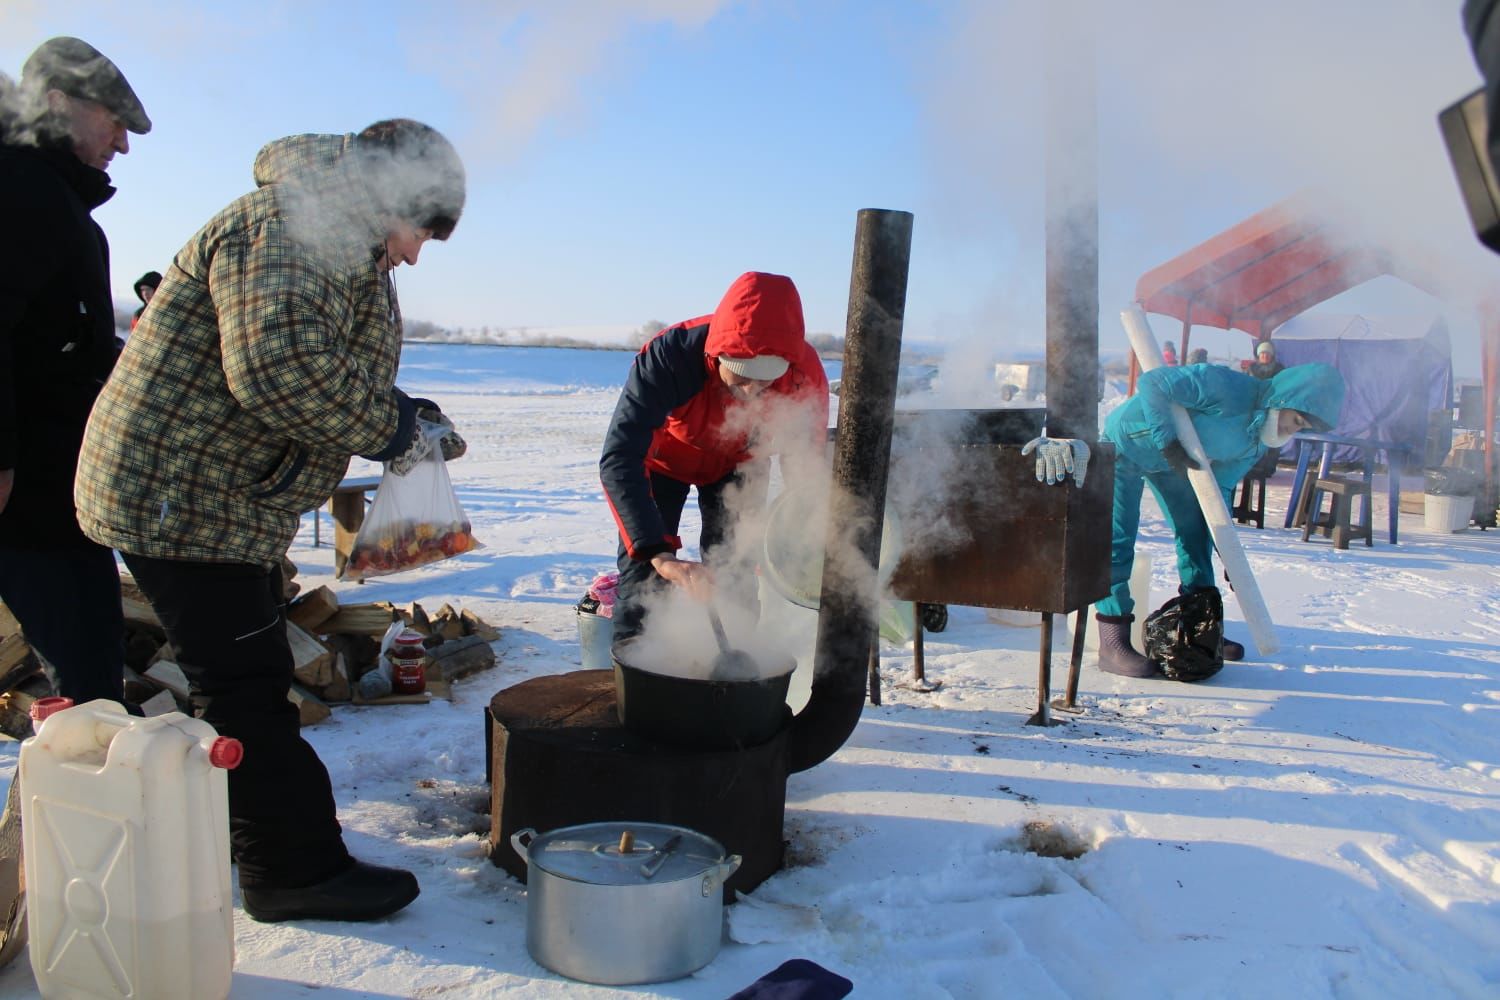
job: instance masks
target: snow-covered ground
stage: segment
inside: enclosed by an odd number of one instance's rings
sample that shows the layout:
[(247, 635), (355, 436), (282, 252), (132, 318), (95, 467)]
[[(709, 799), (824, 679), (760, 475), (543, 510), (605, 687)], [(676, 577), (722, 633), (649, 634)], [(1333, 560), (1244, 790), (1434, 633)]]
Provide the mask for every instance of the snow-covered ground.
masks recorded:
[[(304, 731), (330, 768), (348, 841), (358, 856), (415, 870), (423, 895), (393, 919), (372, 924), (258, 925), (237, 910), (234, 997), (726, 997), (789, 958), (806, 957), (853, 980), (856, 997), (1494, 997), (1500, 994), (1500, 633), (1500, 533), (1427, 534), (1419, 516), (1402, 516), (1400, 544), (1338, 551), (1280, 528), (1289, 474), (1272, 482), (1268, 528), (1239, 530), (1279, 631), (1281, 653), (1247, 659), (1201, 685), (1110, 678), (1086, 661), (1080, 697), (1087, 713), (1055, 729), (1024, 727), (1033, 704), (1037, 633), (974, 609), (954, 607), (947, 632), (926, 637), (926, 668), (936, 693), (906, 689), (911, 650), (883, 646), (883, 695), (836, 756), (788, 781), (788, 866), (729, 910), (731, 933), (713, 964), (681, 981), (618, 991), (565, 981), (534, 964), (524, 947), (526, 889), (484, 858), (488, 813), (481, 709), (498, 690), (535, 676), (577, 669), (579, 649), (573, 605), (596, 573), (613, 566), (614, 530), (597, 481), (598, 447), (631, 355), (624, 352), (410, 345), (402, 385), (440, 400), (471, 444), (452, 472), (484, 550), (364, 585), (334, 583), (330, 548), (312, 546), (311, 514), (292, 552), (304, 587), (331, 583), (345, 602), (381, 600), (467, 607), (502, 628), (497, 668), (456, 683), (452, 700), (411, 707), (337, 707), (331, 720)], [(1169, 537), (1161, 518), (1148, 511), (1142, 541), (1154, 554), (1155, 604), (1176, 586)], [(0, 997), (37, 996), (27, 963), (0, 971)], [(0, 744), (0, 779), (13, 776), (18, 744)], [(1247, 638), (1230, 598), (1230, 635)], [(695, 512), (683, 535), (697, 539)]]

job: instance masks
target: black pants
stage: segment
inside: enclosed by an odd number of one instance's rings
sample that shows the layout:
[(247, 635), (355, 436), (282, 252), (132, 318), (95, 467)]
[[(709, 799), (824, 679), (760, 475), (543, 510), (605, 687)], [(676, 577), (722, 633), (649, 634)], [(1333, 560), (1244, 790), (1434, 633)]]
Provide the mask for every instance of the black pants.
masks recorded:
[(48, 549), (0, 548), (0, 599), (18, 620), (28, 644), (39, 654), (55, 691), (79, 704), (102, 697), (123, 703), (124, 631), (119, 574), (112, 549), (89, 543), (82, 545)]
[(162, 560), (127, 554), (123, 559), (161, 621), (190, 687), (195, 710), (220, 733), (242, 741), (245, 759), (228, 777), (231, 844), (242, 887), (301, 887), (333, 876), (353, 863), (343, 844), (328, 772), (312, 747), (300, 737), (298, 709), (287, 698), (294, 663), (286, 634), (281, 570), (253, 565)]
[[(717, 584), (735, 603), (754, 608), (757, 601), (753, 565), (738, 565), (730, 562), (732, 523), (725, 496), (732, 489), (741, 491), (740, 509), (764, 504), (768, 487), (766, 477), (757, 469), (736, 471), (712, 484), (697, 487), (702, 526), (699, 549), (704, 563), (715, 567)], [(629, 555), (622, 540), (618, 548), (617, 563), (619, 578), (613, 617), (612, 639), (616, 642), (639, 634), (646, 609), (653, 599), (671, 586), (656, 573), (649, 560), (636, 560)], [(691, 485), (653, 472), (650, 476), (652, 495), (669, 535), (677, 534)]]

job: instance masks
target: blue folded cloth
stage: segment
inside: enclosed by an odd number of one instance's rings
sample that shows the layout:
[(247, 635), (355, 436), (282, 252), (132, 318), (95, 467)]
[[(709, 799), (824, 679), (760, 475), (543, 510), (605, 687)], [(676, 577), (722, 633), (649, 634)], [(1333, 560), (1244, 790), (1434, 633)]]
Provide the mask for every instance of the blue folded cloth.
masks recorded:
[(808, 960), (796, 959), (788, 961), (733, 995), (727, 1000), (839, 1000), (852, 992), (853, 985), (851, 981)]

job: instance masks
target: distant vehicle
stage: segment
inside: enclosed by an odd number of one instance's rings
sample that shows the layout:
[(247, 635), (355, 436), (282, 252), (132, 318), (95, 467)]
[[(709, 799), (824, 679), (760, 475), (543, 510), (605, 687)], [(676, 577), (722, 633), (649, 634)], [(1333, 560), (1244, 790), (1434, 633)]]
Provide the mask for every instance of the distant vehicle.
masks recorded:
[[(921, 364), (919, 365), (903, 365), (898, 369), (896, 392), (897, 397), (933, 390), (939, 369), (934, 365)], [(830, 392), (836, 395), (839, 393), (842, 379), (830, 380)]]
[(1002, 399), (1009, 401), (1019, 395), (1023, 399), (1034, 400), (1045, 391), (1045, 363), (1006, 363), (1002, 362), (994, 365), (994, 379), (1001, 391)]

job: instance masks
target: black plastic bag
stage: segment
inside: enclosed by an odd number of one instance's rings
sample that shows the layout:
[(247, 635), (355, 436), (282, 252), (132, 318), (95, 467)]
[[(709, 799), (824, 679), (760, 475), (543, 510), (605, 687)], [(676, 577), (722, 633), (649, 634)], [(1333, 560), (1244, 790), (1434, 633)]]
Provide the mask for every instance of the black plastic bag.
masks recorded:
[(1145, 655), (1159, 666), (1167, 679), (1189, 682), (1202, 680), (1217, 674), (1222, 668), (1223, 609), (1221, 595), (1217, 589), (1210, 588), (1175, 597), (1149, 616), (1144, 623)]
[(921, 611), (921, 623), (924, 630), (933, 633), (940, 633), (946, 630), (948, 622), (948, 606), (944, 604), (936, 604), (924, 603), (920, 605)]
[(1444, 466), (1427, 470), (1425, 476), (1425, 493), (1430, 495), (1453, 496), (1473, 496), (1477, 494), (1481, 478), (1478, 474), (1462, 467), (1454, 466)]

